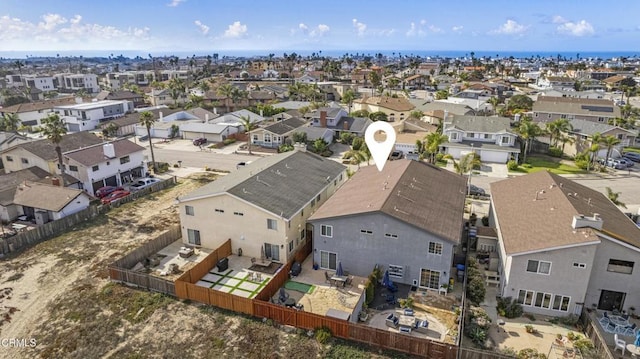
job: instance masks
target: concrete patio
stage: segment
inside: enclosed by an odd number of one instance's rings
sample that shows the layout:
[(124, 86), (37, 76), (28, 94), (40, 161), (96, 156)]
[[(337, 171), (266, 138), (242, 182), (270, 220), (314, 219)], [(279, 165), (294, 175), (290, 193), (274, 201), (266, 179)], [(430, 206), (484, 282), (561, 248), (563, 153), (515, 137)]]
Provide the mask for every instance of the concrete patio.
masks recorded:
[[(195, 249), (193, 253), (190, 257), (186, 258), (181, 257), (179, 254), (180, 249), (186, 245), (180, 240), (178, 240), (165, 247), (156, 253), (162, 258), (158, 265), (151, 267), (151, 274), (172, 280), (177, 278), (184, 272), (190, 269), (209, 255), (212, 251), (208, 249), (202, 248)], [(169, 269), (172, 264), (176, 264), (180, 273), (170, 273)]]

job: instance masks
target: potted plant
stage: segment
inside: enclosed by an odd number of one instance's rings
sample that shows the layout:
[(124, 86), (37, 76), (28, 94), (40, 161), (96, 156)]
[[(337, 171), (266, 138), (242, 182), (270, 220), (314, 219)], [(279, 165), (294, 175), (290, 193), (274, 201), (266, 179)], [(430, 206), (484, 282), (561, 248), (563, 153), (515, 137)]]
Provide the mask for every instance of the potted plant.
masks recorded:
[(563, 337), (562, 334), (558, 333), (556, 336), (556, 344), (561, 345), (559, 346), (563, 346), (564, 344), (563, 339), (562, 341)]
[(525, 326), (526, 332), (532, 334), (538, 333), (537, 332), (537, 331), (533, 326), (533, 325), (528, 324), (526, 325)]
[(637, 319), (637, 317), (635, 313), (635, 307), (632, 306), (627, 309), (629, 309), (629, 313), (632, 318)]

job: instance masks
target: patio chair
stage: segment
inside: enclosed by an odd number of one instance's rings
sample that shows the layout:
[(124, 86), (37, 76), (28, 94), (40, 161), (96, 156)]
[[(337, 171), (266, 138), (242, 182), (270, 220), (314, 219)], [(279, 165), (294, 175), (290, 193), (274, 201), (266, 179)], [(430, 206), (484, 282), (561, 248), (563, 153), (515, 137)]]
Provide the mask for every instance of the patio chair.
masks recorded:
[(326, 271), (324, 272), (325, 276), (325, 282), (330, 284), (332, 283), (331, 279), (331, 275)]
[(623, 356), (624, 356), (626, 347), (626, 343), (625, 341), (618, 338), (618, 333), (614, 334), (614, 339), (615, 345), (614, 352), (619, 349), (621, 350)]
[(603, 317), (599, 319), (599, 322), (602, 327), (605, 328), (609, 325), (610, 321), (611, 320), (607, 317)]
[(395, 328), (399, 325), (399, 320), (395, 315), (394, 313), (391, 313), (386, 317), (385, 322), (386, 326), (390, 327)]
[(345, 286), (353, 287), (352, 286), (353, 277), (351, 276), (347, 277), (347, 278), (345, 282)]
[(415, 329), (416, 331), (422, 333), (427, 333), (428, 331), (429, 322), (426, 320), (418, 320), (417, 322), (416, 320)]
[(414, 310), (411, 308), (404, 308), (403, 313), (403, 315), (408, 316), (414, 316)]
[(637, 327), (637, 324), (635, 323), (631, 324), (633, 325), (629, 325), (625, 327), (623, 332), (622, 335), (627, 336), (633, 336), (635, 335), (635, 331)]
[(624, 314), (621, 316), (624, 320), (628, 320), (630, 316), (629, 314)]
[(286, 302), (286, 301), (289, 297), (289, 295), (285, 290), (284, 288), (280, 288), (279, 297), (279, 301), (282, 303)]

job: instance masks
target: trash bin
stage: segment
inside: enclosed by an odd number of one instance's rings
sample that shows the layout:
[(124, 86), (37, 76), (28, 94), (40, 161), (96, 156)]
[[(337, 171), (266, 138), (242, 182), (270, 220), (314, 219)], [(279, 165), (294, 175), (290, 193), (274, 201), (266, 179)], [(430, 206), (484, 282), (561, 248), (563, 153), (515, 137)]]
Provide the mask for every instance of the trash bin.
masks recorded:
[(217, 268), (219, 272), (222, 272), (227, 270), (228, 268), (228, 258), (225, 257), (225, 258), (220, 259), (217, 263)]
[(242, 248), (238, 248), (238, 255), (239, 257), (242, 256), (243, 253)]

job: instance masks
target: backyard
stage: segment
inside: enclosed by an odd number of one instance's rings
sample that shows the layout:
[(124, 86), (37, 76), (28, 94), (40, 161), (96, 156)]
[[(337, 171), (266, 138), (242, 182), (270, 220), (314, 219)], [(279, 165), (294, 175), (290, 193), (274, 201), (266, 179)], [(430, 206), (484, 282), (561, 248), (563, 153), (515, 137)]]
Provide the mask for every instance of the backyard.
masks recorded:
[(584, 174), (586, 171), (577, 167), (570, 161), (548, 156), (540, 155), (527, 156), (526, 163), (519, 165), (516, 170), (512, 170), (509, 172), (530, 173), (534, 173), (540, 171), (547, 170), (556, 174)]

